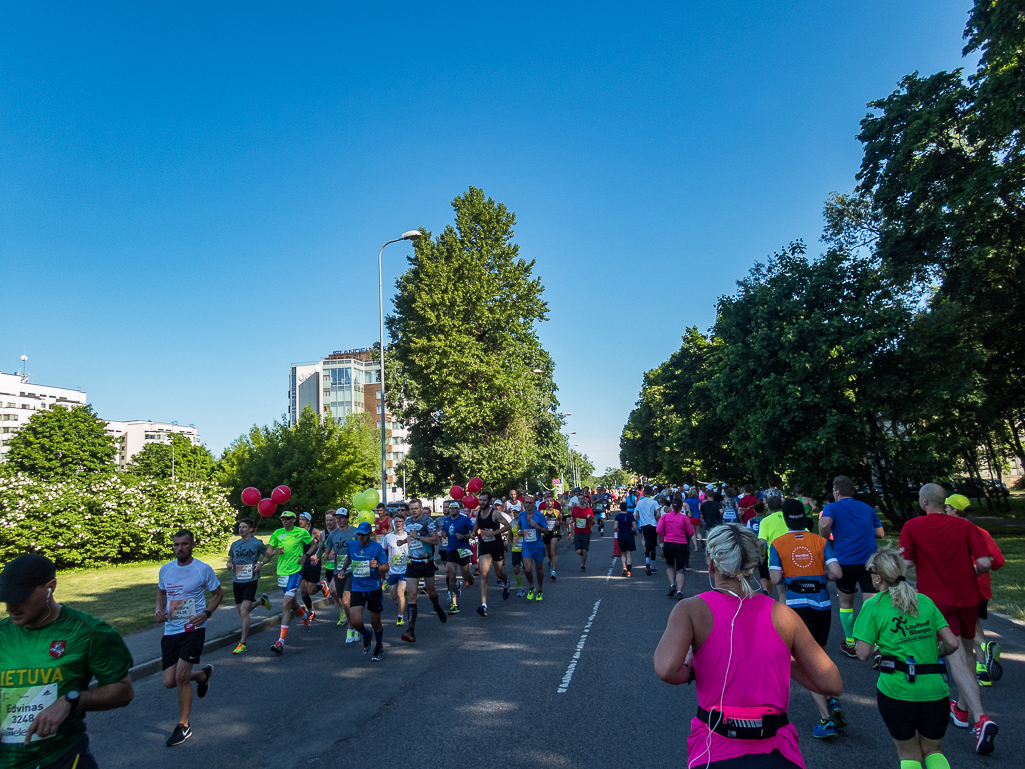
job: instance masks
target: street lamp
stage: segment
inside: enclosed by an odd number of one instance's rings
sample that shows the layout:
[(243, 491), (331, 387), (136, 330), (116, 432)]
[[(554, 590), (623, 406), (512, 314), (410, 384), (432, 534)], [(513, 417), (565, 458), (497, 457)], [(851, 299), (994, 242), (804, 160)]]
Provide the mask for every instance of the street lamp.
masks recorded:
[(384, 243), (379, 252), (379, 290), (380, 312), (380, 401), (381, 413), (380, 417), (381, 433), (382, 502), (387, 504), (386, 439), (385, 386), (385, 354), (384, 331), (382, 263), (383, 250), (387, 245), (405, 240), (416, 242), (422, 234), (416, 229), (403, 233), (401, 237)]

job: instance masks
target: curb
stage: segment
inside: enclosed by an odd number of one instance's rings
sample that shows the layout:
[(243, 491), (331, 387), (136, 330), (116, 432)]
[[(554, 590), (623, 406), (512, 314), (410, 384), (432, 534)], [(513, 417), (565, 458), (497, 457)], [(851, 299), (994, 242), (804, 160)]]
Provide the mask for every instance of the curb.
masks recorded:
[[(134, 682), (162, 671), (162, 658), (158, 656), (135, 665), (129, 670), (129, 679)], [(231, 631), (205, 641), (202, 652), (204, 655), (215, 651), (237, 642), (242, 628), (236, 628)], [(270, 626), (280, 624), (281, 611), (261, 618), (252, 620), (249, 633), (251, 637)], [(322, 596), (312, 601), (315, 607), (330, 601)], [(329, 605), (334, 605), (332, 600)]]

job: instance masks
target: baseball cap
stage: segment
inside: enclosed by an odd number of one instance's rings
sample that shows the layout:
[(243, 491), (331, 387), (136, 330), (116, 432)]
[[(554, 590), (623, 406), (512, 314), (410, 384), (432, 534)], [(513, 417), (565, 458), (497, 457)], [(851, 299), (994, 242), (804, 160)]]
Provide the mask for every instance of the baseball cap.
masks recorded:
[(284, 518), (289, 517), (295, 518), (297, 514), (292, 511), (285, 511), (281, 513), (280, 518)]
[(348, 517), (349, 512), (347, 508), (340, 507), (335, 510), (335, 516), (343, 516)]
[(371, 534), (371, 527), (369, 523), (364, 521), (356, 527), (356, 534)]
[(302, 512), (299, 517), (308, 520), (312, 521), (312, 516), (307, 512)]
[(970, 500), (965, 495), (959, 494), (954, 494), (945, 499), (945, 504), (951, 506), (960, 511), (966, 510), (970, 505)]
[(803, 528), (807, 526), (807, 515), (803, 504), (799, 500), (791, 499), (785, 499), (782, 504), (782, 510), (783, 516), (790, 528), (798, 527)]
[(460, 503), (454, 500), (447, 503), (447, 507), (450, 509), (454, 508), (458, 509), (460, 507)]
[(54, 562), (40, 554), (33, 553), (19, 556), (7, 564), (0, 575), (0, 602), (15, 603), (25, 600), (30, 596), (34, 589), (54, 579), (56, 575)]

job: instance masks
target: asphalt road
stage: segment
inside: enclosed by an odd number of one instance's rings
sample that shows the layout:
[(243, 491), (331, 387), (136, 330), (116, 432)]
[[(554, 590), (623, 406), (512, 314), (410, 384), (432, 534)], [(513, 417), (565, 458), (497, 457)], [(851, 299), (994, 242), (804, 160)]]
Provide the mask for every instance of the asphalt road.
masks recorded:
[[(346, 645), (333, 610), (308, 630), (293, 626), (283, 658), (268, 651), (276, 635), (268, 631), (252, 637), (248, 654), (236, 659), (227, 647), (204, 658), (217, 668), (207, 698), (195, 701), (192, 717), (193, 738), (169, 750), (163, 744), (178, 718), (175, 692), (163, 689), (158, 675), (136, 682), (134, 702), (125, 710), (88, 715), (88, 728), (100, 767), (276, 768), (361, 765), (428, 768), (468, 765), (554, 769), (686, 766), (685, 740), (697, 702), (693, 687), (672, 687), (655, 678), (651, 657), (675, 602), (664, 595), (668, 585), (662, 563), (651, 578), (635, 567), (633, 578), (620, 578), (618, 564), (610, 571), (612, 540), (593, 538), (588, 573), (580, 573), (578, 557), (562, 543), (558, 582), (547, 581), (543, 604), (513, 597), (504, 602), (493, 586), (486, 620), (475, 614), (477, 586), (464, 590), (461, 613), (442, 626), (422, 595), (417, 644), (404, 644), (394, 624), (393, 604), (385, 603), (385, 660), (373, 664), (358, 644)], [(808, 767), (896, 767), (896, 753), (875, 707), (875, 675), (868, 664), (842, 657), (829, 645), (844, 678), (848, 728), (831, 744), (810, 737), (817, 716), (810, 695), (794, 684), (789, 714), (800, 733), (802, 751)], [(976, 757), (967, 730), (948, 727), (945, 752), (952, 766), (1018, 767), (1025, 753), (1020, 719), (1025, 681), (1025, 630), (1008, 622), (990, 620), (1004, 648), (1004, 679), (983, 692), (984, 705), (1001, 727), (993, 755)], [(691, 571), (687, 583), (688, 596), (708, 589), (707, 572)], [(841, 633), (834, 601), (833, 642)]]

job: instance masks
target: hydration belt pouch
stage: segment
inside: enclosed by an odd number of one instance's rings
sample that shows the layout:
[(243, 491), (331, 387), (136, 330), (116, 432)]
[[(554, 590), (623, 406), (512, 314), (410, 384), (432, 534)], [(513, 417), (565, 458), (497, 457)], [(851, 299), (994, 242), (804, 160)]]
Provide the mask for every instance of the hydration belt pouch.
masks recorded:
[(717, 710), (708, 711), (698, 706), (697, 718), (708, 726), (711, 731), (729, 739), (752, 740), (762, 740), (774, 737), (779, 730), (789, 724), (787, 713), (778, 713), (767, 707), (724, 707), (721, 711)]
[(878, 662), (878, 671), (885, 674), (903, 673), (909, 683), (915, 683), (917, 675), (940, 674), (946, 677), (947, 671), (946, 664), (942, 659), (937, 663), (926, 664), (918, 663), (913, 660), (901, 661), (896, 657), (888, 655), (882, 655)]
[(798, 594), (817, 594), (823, 587), (822, 583), (812, 580), (798, 578), (793, 580), (787, 585), (787, 589)]

